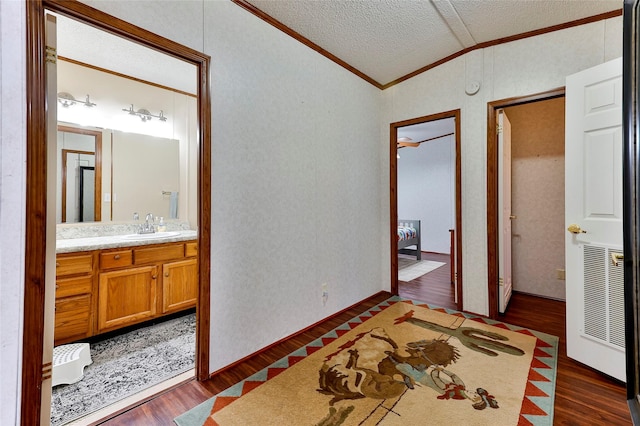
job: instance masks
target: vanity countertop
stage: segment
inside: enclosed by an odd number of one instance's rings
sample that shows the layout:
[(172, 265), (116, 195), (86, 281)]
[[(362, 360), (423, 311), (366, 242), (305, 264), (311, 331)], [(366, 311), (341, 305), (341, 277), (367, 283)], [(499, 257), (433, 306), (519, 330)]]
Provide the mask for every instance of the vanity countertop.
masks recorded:
[(145, 239), (135, 239), (127, 238), (123, 235), (60, 239), (56, 240), (56, 254), (106, 249), (123, 247), (140, 246), (173, 242), (187, 241), (197, 239), (197, 231), (193, 230), (181, 230), (177, 235), (161, 238), (155, 238), (145, 235)]

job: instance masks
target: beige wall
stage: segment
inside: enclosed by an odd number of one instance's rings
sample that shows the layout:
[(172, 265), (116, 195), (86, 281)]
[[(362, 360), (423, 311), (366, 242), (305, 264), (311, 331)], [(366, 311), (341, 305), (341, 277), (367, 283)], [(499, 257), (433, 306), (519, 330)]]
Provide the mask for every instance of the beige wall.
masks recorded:
[(564, 97), (550, 100), (537, 102), (506, 108), (505, 111), (512, 125), (512, 213), (517, 217), (512, 223), (512, 268), (514, 290), (564, 300), (565, 296), (565, 281), (557, 279), (557, 269), (565, 269), (564, 239)]

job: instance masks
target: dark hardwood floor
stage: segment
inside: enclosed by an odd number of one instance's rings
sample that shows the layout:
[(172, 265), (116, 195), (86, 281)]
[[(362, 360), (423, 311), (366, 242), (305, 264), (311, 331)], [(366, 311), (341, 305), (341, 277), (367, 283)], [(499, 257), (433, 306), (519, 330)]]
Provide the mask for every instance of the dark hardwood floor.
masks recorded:
[[(565, 306), (562, 302), (516, 293), (512, 298), (507, 314), (500, 318), (502, 321), (555, 335), (560, 338), (555, 402), (554, 425), (632, 425), (626, 402), (624, 385), (568, 358), (566, 354), (565, 327)], [(102, 423), (106, 425), (171, 425), (174, 418), (216, 394), (320, 336), (385, 299), (389, 295), (381, 294), (339, 315), (288, 341), (283, 342), (250, 360), (239, 365), (205, 382), (191, 381), (160, 395), (145, 403)], [(447, 265), (408, 283), (400, 282), (400, 296), (455, 309), (448, 267), (448, 256), (428, 254), (422, 258), (446, 262)]]
[[(422, 260), (431, 260), (445, 263), (446, 264), (409, 282), (399, 282), (399, 296), (409, 299), (425, 301), (432, 304), (445, 308), (452, 309), (458, 309), (454, 300), (454, 287), (450, 282), (450, 256), (443, 254), (424, 252), (422, 254)], [(414, 257), (399, 255), (407, 258), (416, 259)]]

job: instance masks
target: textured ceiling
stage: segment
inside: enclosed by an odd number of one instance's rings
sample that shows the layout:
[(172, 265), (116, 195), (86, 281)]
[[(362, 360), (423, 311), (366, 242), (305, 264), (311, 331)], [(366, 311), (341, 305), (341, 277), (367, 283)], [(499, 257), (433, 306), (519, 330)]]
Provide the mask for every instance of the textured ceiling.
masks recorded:
[(380, 84), (384, 85), (467, 48), (471, 48), (475, 45), (621, 9), (623, 0), (354, 0), (243, 0), (311, 41)]
[[(293, 30), (383, 86), (451, 55), (483, 43), (621, 9), (623, 0), (277, 0), (233, 0), (240, 4), (248, 3)], [(195, 67), (171, 57), (111, 35), (62, 16), (58, 16), (58, 51), (59, 55), (191, 93), (196, 91)]]
[(195, 66), (170, 56), (132, 42), (61, 15), (56, 15), (57, 27), (57, 55), (161, 85), (193, 94), (197, 94), (197, 70)]

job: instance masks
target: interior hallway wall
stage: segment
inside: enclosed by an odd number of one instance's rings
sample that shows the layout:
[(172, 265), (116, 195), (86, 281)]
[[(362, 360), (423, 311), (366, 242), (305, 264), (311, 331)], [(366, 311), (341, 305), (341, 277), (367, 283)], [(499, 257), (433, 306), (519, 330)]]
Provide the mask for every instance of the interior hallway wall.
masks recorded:
[[(383, 173), (380, 178), (382, 193), (384, 221), (389, 225), (389, 123), (461, 108), (462, 213), (463, 310), (488, 315), (488, 292), (486, 190), (487, 102), (538, 93), (564, 86), (566, 76), (621, 56), (622, 52), (622, 16), (609, 19), (473, 51), (383, 91), (383, 99), (380, 148)], [(390, 254), (389, 234), (381, 235), (383, 242), (383, 276), (390, 274)], [(474, 95), (466, 95), (465, 88), (468, 82), (480, 82), (480, 91)]]
[(25, 123), (26, 112), (25, 95), (25, 57), (26, 29), (25, 2), (17, 1), (0, 1), (0, 233), (2, 237), (0, 241), (0, 367), (0, 425), (18, 425), (21, 384), (22, 326), (24, 313), (25, 245), (24, 241), (25, 229), (26, 156), (25, 149), (26, 132)]
[[(370, 231), (380, 229), (379, 153), (371, 147), (372, 141), (379, 140), (379, 90), (229, 1), (166, 1), (160, 2), (92, 1), (89, 5), (210, 55), (212, 59), (212, 204), (211, 371), (215, 371), (367, 297), (388, 286), (380, 274), (378, 234)], [(322, 305), (322, 283), (328, 284), (329, 297), (326, 305)], [(348, 229), (365, 230), (346, 235)]]
[[(229, 1), (149, 1), (86, 1), (91, 6), (211, 56), (212, 118), (212, 167), (211, 346), (210, 371), (215, 371), (389, 287), (389, 276), (381, 276), (380, 255), (381, 204), (379, 187), (380, 159), (376, 144), (380, 137), (380, 90)], [(15, 424), (20, 402), (21, 353), (24, 281), (25, 165), (26, 141), (25, 2), (2, 2), (2, 169), (0, 221), (2, 233), (0, 267), (3, 384), (1, 424)], [(322, 287), (326, 283), (330, 295), (325, 305), (322, 301)]]
[(517, 217), (512, 222), (512, 277), (514, 290), (541, 296), (565, 300), (565, 281), (557, 279), (557, 269), (565, 270), (565, 262), (564, 189), (564, 123), (565, 97), (504, 108), (512, 126), (512, 214)]

